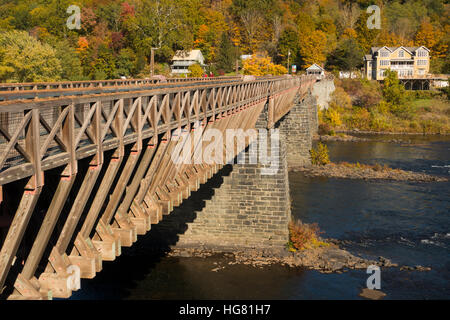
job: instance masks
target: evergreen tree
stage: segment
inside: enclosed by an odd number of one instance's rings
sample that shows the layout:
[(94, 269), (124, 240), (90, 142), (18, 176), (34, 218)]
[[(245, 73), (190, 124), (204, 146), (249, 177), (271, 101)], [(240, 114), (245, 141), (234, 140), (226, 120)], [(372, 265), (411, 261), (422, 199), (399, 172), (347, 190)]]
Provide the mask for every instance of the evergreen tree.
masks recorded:
[(278, 51), (279, 55), (277, 61), (279, 63), (283, 65), (287, 65), (288, 55), (290, 51), (290, 55), (291, 54), (289, 59), (291, 65), (298, 61), (298, 56), (299, 48), (298, 33), (292, 28), (288, 28), (283, 31), (280, 37), (278, 44)]
[(383, 90), (383, 95), (387, 102), (391, 104), (396, 106), (400, 106), (404, 104), (406, 99), (405, 96), (405, 88), (400, 82), (398, 78), (397, 72), (388, 69), (385, 73), (385, 76)]
[(352, 71), (362, 66), (364, 53), (361, 47), (355, 39), (350, 38), (341, 42), (333, 52), (328, 58), (327, 65), (330, 68), (348, 71)]
[(230, 36), (224, 32), (222, 35), (217, 58), (217, 68), (225, 72), (229, 72), (233, 71), (236, 61), (238, 57), (237, 50), (232, 44)]

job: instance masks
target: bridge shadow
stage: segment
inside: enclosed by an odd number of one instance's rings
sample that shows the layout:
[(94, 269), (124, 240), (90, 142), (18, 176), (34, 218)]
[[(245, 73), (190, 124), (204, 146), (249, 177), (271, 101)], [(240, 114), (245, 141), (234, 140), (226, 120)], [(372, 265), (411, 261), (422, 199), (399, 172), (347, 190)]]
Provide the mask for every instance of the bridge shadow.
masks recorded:
[(157, 225), (152, 225), (152, 229), (145, 236), (138, 236), (138, 241), (129, 248), (122, 248), (122, 254), (113, 262), (103, 262), (103, 269), (93, 280), (82, 280), (81, 290), (74, 293), (71, 299), (123, 299), (129, 296), (130, 293), (155, 267), (171, 250), (177, 243), (180, 235), (184, 234), (188, 228), (188, 223), (193, 222), (197, 216), (197, 212), (201, 211), (205, 206), (205, 200), (210, 200), (213, 196), (216, 189), (220, 188), (223, 182), (223, 178), (230, 175), (232, 171), (232, 165), (227, 165), (204, 184), (178, 207), (175, 208), (170, 215), (166, 216)]

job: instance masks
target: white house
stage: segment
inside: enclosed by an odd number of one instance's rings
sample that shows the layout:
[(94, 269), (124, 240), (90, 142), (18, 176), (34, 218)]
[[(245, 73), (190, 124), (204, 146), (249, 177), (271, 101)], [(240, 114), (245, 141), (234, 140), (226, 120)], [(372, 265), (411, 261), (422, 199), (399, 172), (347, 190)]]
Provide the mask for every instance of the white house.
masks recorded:
[(306, 70), (307, 75), (315, 75), (319, 78), (321, 78), (325, 76), (325, 70), (320, 66), (316, 64), (314, 64), (312, 65), (306, 69)]
[(174, 74), (188, 74), (190, 71), (187, 69), (192, 65), (198, 63), (203, 67), (205, 66), (204, 61), (204, 56), (200, 50), (193, 50), (188, 52), (180, 50), (176, 52), (176, 53), (172, 60), (171, 71)]

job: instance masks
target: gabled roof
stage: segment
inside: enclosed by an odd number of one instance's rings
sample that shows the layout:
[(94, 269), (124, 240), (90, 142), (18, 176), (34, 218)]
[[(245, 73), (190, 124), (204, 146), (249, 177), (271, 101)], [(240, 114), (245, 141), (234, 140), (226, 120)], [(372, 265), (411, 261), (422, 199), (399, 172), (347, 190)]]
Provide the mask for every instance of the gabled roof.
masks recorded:
[(394, 52), (398, 50), (399, 49), (403, 49), (409, 53), (409, 54), (413, 54), (414, 50), (411, 51), (410, 49), (412, 49), (412, 47), (409, 48), (401, 46), (396, 48), (391, 52)]
[(317, 70), (324, 71), (324, 69), (318, 65), (314, 63), (314, 64), (307, 68), (306, 70)]
[(199, 61), (204, 59), (202, 54), (201, 51), (196, 49), (196, 50), (187, 51), (183, 51), (181, 50), (177, 51), (175, 55), (172, 60), (175, 61), (186, 60), (190, 60)]
[(391, 52), (391, 53), (399, 49), (400, 48), (402, 48), (407, 51), (411, 54), (413, 54), (418, 50), (422, 48), (428, 51), (429, 52), (430, 50), (424, 46), (414, 47), (406, 47), (402, 46), (396, 47), (389, 47), (386, 46), (382, 47), (372, 47), (371, 49), (371, 53), (372, 55), (384, 48), (385, 49)]
[(386, 49), (392, 53), (392, 49), (386, 46), (382, 46), (384, 47), (372, 47), (371, 49), (371, 53), (373, 54), (381, 50), (382, 49)]
[(420, 46), (418, 47), (414, 47), (416, 48), (415, 51), (421, 49), (422, 48), (428, 51), (429, 53), (430, 51), (431, 50), (424, 46)]

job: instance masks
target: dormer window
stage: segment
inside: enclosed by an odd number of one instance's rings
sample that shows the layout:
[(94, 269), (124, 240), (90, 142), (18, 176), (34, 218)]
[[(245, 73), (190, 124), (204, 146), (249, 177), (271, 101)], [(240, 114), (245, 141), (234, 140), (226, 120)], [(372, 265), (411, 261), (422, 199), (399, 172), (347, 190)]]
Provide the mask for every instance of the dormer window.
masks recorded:
[(380, 52), (380, 57), (389, 57), (389, 52), (388, 51), (384, 51), (384, 50)]

